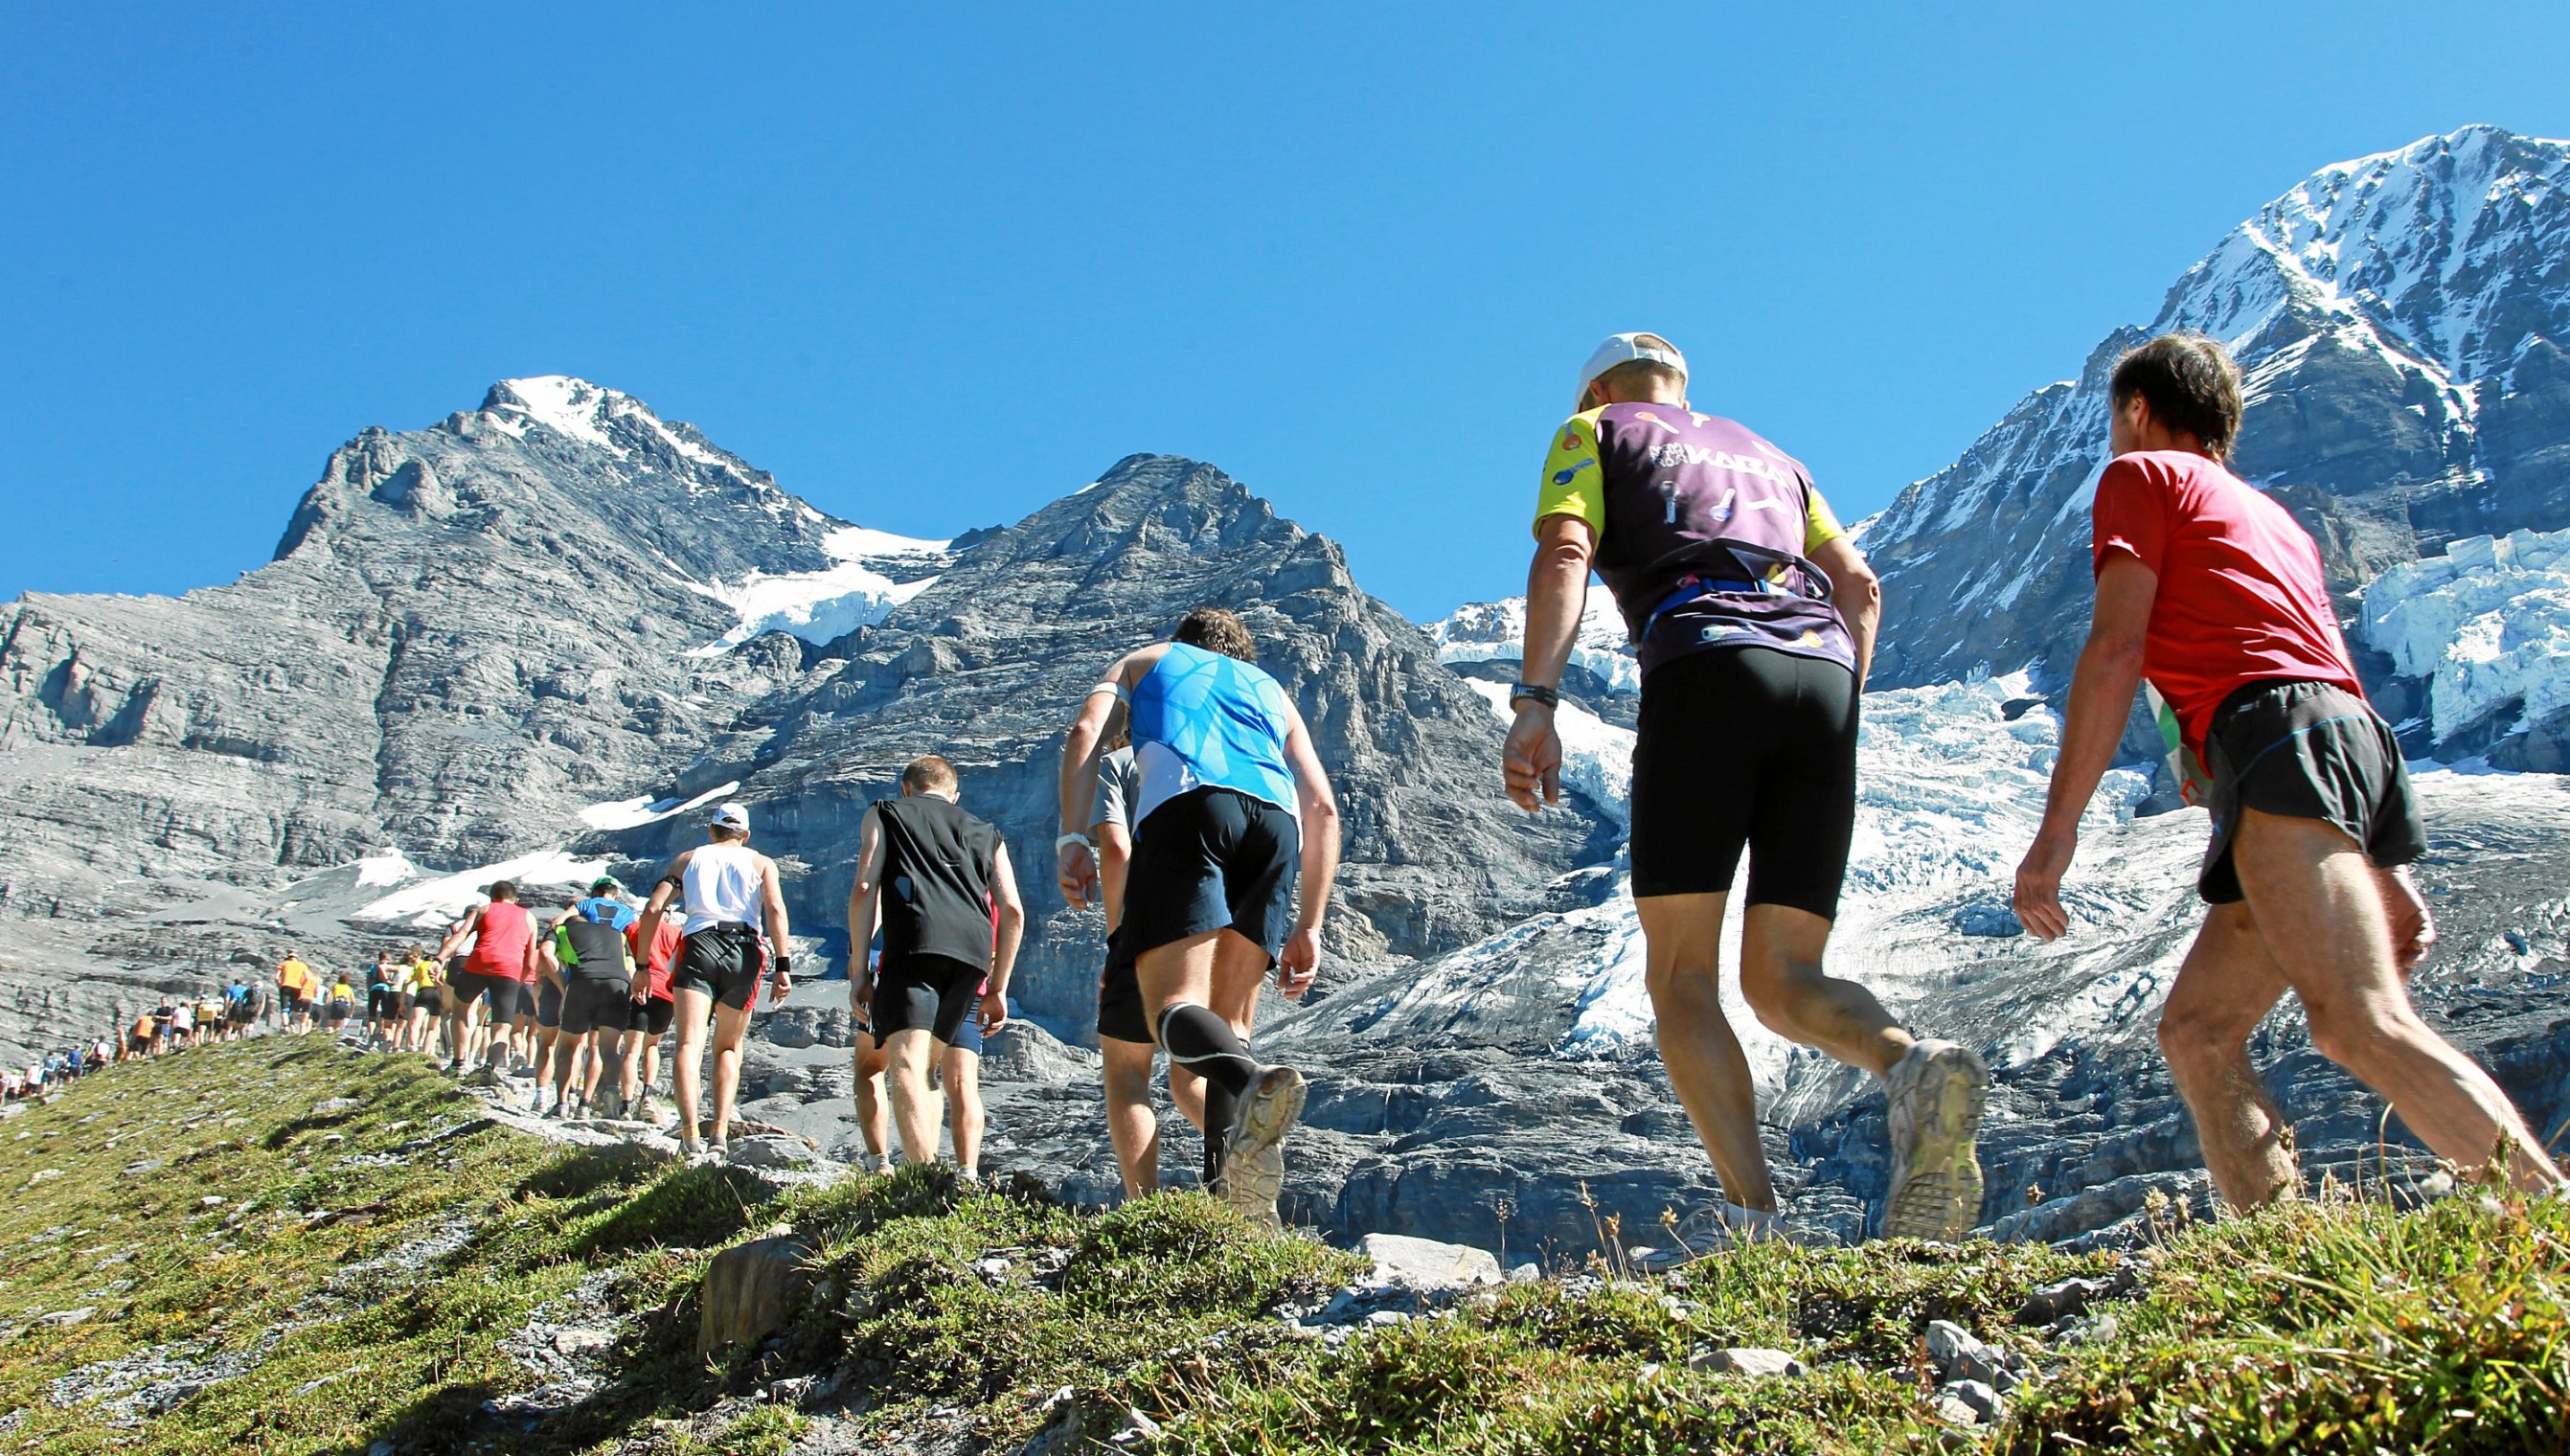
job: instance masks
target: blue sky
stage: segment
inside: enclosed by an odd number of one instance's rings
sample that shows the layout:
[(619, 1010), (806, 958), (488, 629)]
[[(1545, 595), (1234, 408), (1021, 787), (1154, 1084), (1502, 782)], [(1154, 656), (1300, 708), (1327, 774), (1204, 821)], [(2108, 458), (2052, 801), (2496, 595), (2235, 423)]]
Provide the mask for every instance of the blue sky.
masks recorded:
[(1209, 459), (1347, 547), (1360, 582), (1416, 617), (1519, 587), (1533, 478), (1582, 356), (1608, 330), (1657, 328), (1690, 352), (1696, 406), (1739, 417), (1802, 457), (1851, 519), (1949, 460), (2026, 389), (2071, 373), (2106, 329), (2150, 317), (2168, 283), (2236, 222), (2319, 166), (2473, 122), (2570, 137), (2570, 7), (2339, 5), (2097, 7), (1257, 7), (360, 6), (8, 6), (0, 25), (0, 591), (185, 591), (257, 566), (330, 450), (364, 426), (423, 427), (510, 375), (571, 372), (641, 395), (850, 520), (926, 536), (1015, 519), (1137, 450)]

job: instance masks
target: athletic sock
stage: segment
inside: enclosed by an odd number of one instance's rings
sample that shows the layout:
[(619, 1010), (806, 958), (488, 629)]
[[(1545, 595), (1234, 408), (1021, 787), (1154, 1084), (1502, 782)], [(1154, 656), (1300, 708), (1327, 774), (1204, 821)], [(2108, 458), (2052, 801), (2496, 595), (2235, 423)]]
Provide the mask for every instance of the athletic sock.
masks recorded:
[(1206, 1079), (1203, 1178), (1208, 1186), (1219, 1176), (1223, 1150), (1241, 1098), (1260, 1068), (1228, 1023), (1205, 1007), (1177, 1001), (1165, 1008), (1159, 1023), (1160, 1040), (1175, 1066), (1182, 1066)]

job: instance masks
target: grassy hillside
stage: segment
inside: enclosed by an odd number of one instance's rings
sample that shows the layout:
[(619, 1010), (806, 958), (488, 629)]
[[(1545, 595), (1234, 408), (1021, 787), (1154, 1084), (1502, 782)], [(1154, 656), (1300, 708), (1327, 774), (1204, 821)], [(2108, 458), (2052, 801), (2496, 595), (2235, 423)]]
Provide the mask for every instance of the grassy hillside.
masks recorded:
[[(2175, 1227), (2137, 1260), (1991, 1245), (1743, 1250), (1646, 1279), (1600, 1256), (1588, 1270), (1473, 1295), (1428, 1315), (1305, 1329), (1274, 1311), (1317, 1311), (1361, 1270), (1347, 1254), (1250, 1230), (1190, 1195), (1082, 1215), (1029, 1195), (961, 1191), (929, 1172), (770, 1197), (746, 1171), (671, 1168), (625, 1149), (565, 1149), (499, 1129), (417, 1058), (360, 1058), (315, 1040), (270, 1040), (112, 1071), (0, 1126), (0, 1449), (59, 1451), (1013, 1451), (1051, 1425), (1051, 1448), (1232, 1452), (2145, 1451), (2557, 1451), (2569, 1446), (2570, 1360), (2561, 1302), (2570, 1214), (2559, 1205), (2458, 1197), (2418, 1214), (2325, 1202), (2213, 1227)], [(702, 1273), (713, 1252), (786, 1224), (813, 1247), (814, 1282), (785, 1329), (760, 1347), (695, 1355)], [(1960, 1426), (1937, 1413), (1923, 1328), (1943, 1317), (2020, 1354), (2035, 1372), (1997, 1425)], [(2115, 1291), (2068, 1325), (2017, 1322), (2031, 1289), (2079, 1274), (2117, 1277)], [(1704, 1355), (1735, 1344), (1790, 1350), (1811, 1373), (1758, 1377), (1714, 1373)]]

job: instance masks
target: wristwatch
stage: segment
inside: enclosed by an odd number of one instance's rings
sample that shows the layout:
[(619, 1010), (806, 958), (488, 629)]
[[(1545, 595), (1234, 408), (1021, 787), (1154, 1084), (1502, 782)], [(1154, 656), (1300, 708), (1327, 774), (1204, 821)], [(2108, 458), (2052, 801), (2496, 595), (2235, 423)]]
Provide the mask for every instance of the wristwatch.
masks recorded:
[(1509, 689), (1508, 703), (1512, 710), (1519, 701), (1530, 700), (1547, 708), (1557, 708), (1559, 701), (1558, 691), (1553, 688), (1515, 682)]

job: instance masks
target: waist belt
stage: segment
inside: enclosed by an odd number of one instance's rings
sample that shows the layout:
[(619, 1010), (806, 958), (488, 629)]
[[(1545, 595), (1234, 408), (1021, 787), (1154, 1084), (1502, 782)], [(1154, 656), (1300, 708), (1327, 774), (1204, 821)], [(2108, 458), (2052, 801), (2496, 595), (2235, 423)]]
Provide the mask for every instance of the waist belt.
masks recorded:
[(1781, 594), (1781, 590), (1762, 580), (1729, 580), (1689, 576), (1681, 580), (1678, 586), (1655, 606), (1647, 619), (1641, 635), (1645, 638), (1663, 616), (1707, 596), (1726, 593), (1743, 594)]
[(742, 921), (714, 922), (694, 934), (720, 933), (728, 936), (757, 935), (762, 933), (758, 927)]

